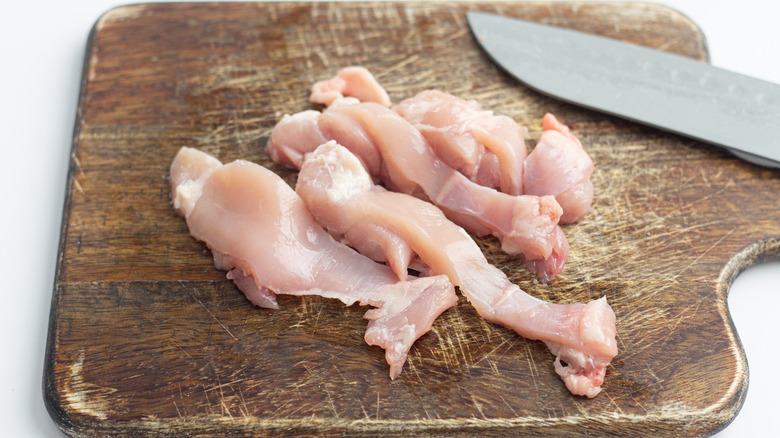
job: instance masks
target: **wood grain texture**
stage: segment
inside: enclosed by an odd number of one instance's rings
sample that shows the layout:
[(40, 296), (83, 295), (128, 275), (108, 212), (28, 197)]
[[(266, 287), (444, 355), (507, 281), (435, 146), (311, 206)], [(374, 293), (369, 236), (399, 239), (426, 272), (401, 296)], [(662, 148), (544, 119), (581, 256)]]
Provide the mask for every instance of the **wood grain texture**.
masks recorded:
[[(719, 149), (549, 99), (519, 85), (494, 66), (476, 46), (464, 20), (467, 9), (491, 11), (618, 38), (705, 60), (707, 43), (694, 23), (668, 8), (640, 3), (413, 3), (140, 4), (113, 9), (98, 20), (89, 39), (73, 145), (52, 309), (43, 390), (49, 411), (61, 429), (74, 436), (424, 435), (428, 436), (529, 435), (701, 436), (723, 429), (740, 409), (748, 383), (747, 362), (728, 314), (726, 298), (732, 279), (755, 261), (780, 258), (780, 173), (741, 162)], [(306, 95), (311, 83), (353, 63), (372, 69), (395, 102), (427, 88), (438, 88), (481, 103), (530, 127), (529, 146), (539, 137), (543, 113), (553, 112), (578, 135), (596, 163), (594, 208), (582, 222), (564, 227), (572, 249), (568, 265), (557, 279), (544, 287), (519, 262), (501, 253), (494, 239), (477, 239), (489, 259), (530, 294), (559, 303), (585, 301), (606, 295), (617, 315), (619, 354), (608, 369), (603, 392), (593, 400), (571, 396), (553, 370), (552, 357), (542, 343), (528, 341), (505, 329), (484, 322), (464, 300), (438, 318), (431, 332), (415, 343), (401, 377), (390, 382), (381, 349), (365, 345), (363, 309), (315, 297), (280, 297), (281, 311), (254, 308), (213, 264), (209, 250), (189, 236), (186, 225), (170, 208), (166, 175), (172, 158), (180, 146), (195, 146), (228, 161), (241, 157), (267, 165), (294, 185), (295, 173), (272, 164), (263, 149), (272, 128), (282, 115), (311, 108)]]

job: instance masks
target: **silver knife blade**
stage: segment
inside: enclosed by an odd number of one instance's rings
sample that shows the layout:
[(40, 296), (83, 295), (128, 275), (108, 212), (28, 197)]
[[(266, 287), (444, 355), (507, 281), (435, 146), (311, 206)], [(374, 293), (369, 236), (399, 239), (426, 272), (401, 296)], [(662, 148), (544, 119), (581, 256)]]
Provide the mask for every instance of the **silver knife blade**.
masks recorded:
[(539, 92), (575, 104), (726, 148), (743, 159), (767, 167), (780, 168), (780, 85), (736, 73), (685, 57), (603, 37), (483, 12), (467, 12), (467, 20), (477, 42), (493, 61), (513, 77)]

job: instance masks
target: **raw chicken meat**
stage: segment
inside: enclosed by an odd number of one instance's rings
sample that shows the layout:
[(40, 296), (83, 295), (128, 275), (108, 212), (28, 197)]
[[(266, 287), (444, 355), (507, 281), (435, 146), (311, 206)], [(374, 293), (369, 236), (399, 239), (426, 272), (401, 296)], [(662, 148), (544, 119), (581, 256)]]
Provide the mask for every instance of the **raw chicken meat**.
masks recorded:
[(391, 103), (390, 99), (387, 93), (368, 70), (362, 67), (353, 66), (341, 69), (336, 76), (330, 79), (317, 82), (311, 87), (310, 101), (313, 103), (319, 103), (329, 106), (334, 102), (347, 96), (351, 96), (361, 101), (366, 101), (375, 102), (389, 107)]
[[(572, 393), (592, 397), (598, 394), (608, 365), (617, 353), (614, 313), (604, 298), (585, 304), (552, 304), (534, 298), (509, 281), (505, 274), (487, 261), (479, 248), (464, 230), (447, 219), (439, 209), (429, 203), (408, 195), (388, 191), (374, 184), (360, 161), (348, 150), (331, 140), (307, 155), (299, 174), (296, 190), (319, 223), (338, 237), (344, 237), (358, 249), (363, 242), (372, 242), (389, 234), (394, 241), (404, 242), (421, 260), (431, 275), (446, 275), (473, 304), (481, 316), (490, 321), (510, 328), (526, 338), (544, 341), (555, 356), (554, 367)], [(410, 258), (394, 258), (392, 246), (387, 246), (388, 257), (384, 257), (404, 279)], [(376, 247), (366, 254), (376, 258)]]
[(564, 210), (559, 223), (572, 223), (581, 220), (590, 209), (593, 198), (593, 185), (590, 179), (594, 169), (593, 163), (577, 137), (572, 134), (567, 126), (559, 122), (553, 115), (548, 113), (544, 117), (542, 122), (544, 131), (536, 146), (526, 159), (523, 183), (525, 193), (535, 195), (553, 195)]
[(467, 101), (437, 90), (428, 90), (391, 107), (416, 127), (424, 136), (439, 158), (477, 183), (513, 195), (525, 194), (541, 196), (553, 195), (562, 209), (561, 224), (573, 223), (582, 219), (590, 209), (593, 197), (593, 186), (590, 179), (594, 169), (592, 161), (577, 137), (551, 114), (545, 114), (542, 124), (544, 131), (533, 151), (527, 156), (525, 144), (526, 129), (507, 117), (482, 110), (476, 101)]
[[(394, 110), (419, 130), (440, 160), (478, 184), (512, 195), (528, 194), (540, 196), (553, 195), (563, 210), (559, 223), (564, 224), (580, 221), (590, 209), (593, 196), (593, 188), (590, 178), (593, 171), (592, 161), (580, 142), (570, 131), (551, 114), (546, 114), (543, 119), (543, 133), (531, 154), (527, 153), (525, 142), (527, 129), (508, 117), (483, 110), (477, 101), (465, 100), (439, 90), (426, 90), (393, 106)], [(309, 100), (327, 105), (362, 102), (376, 102), (390, 107), (390, 100), (384, 89), (364, 67), (345, 67), (334, 78), (316, 83)], [(351, 96), (352, 100), (345, 99), (344, 95)]]
[(390, 268), (374, 262), (335, 240), (316, 222), (296, 193), (277, 175), (264, 167), (242, 160), (223, 165), (217, 159), (195, 149), (182, 148), (172, 162), (170, 173), (174, 209), (185, 218), (193, 237), (206, 243), (212, 251), (217, 268), (229, 271), (228, 275), (253, 303), (262, 307), (277, 308), (276, 294), (315, 295), (338, 299), (348, 306), (354, 303), (374, 306), (364, 314), (369, 321), (365, 336), (366, 343), (384, 348), (392, 379), (398, 376), (414, 341), (429, 330), (436, 317), (457, 303), (454, 287), (445, 276), (399, 278)]
[(407, 121), (388, 108), (372, 102), (332, 105), (321, 113), (310, 111), (284, 117), (273, 130), (267, 146), (268, 154), (278, 163), (300, 169), (302, 157), (315, 149), (325, 140), (335, 140), (357, 155), (372, 176), (390, 189), (429, 200), (442, 209), (450, 219), (479, 236), (492, 234), (500, 240), (504, 251), (521, 256), (542, 281), (547, 281), (561, 271), (568, 255), (569, 247), (564, 234), (558, 225), (562, 210), (553, 196), (510, 195), (475, 183), (440, 160), (417, 129)]
[(416, 127), (422, 134), (440, 159), (472, 180), (482, 185), (496, 189), (511, 195), (519, 195), (523, 193), (523, 162), (527, 155), (525, 143), (526, 129), (507, 116), (495, 115), (491, 112), (482, 110), (479, 104), (473, 100), (467, 101), (438, 90), (428, 90), (406, 99), (391, 108)]

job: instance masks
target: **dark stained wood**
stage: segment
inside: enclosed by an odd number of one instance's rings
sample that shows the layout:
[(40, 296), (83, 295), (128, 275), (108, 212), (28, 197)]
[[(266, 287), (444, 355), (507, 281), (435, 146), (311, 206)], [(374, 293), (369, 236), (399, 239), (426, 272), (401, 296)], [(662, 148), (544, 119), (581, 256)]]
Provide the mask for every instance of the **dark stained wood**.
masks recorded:
[[(719, 149), (558, 102), (526, 89), (501, 72), (475, 45), (464, 18), (466, 10), (487, 10), (618, 38), (700, 59), (707, 59), (706, 43), (699, 29), (684, 16), (664, 7), (640, 3), (381, 3), (142, 4), (116, 8), (99, 19), (89, 39), (68, 183), (44, 377), (44, 396), (53, 418), (64, 431), (75, 436), (423, 435), (427, 436), (570, 435), (695, 436), (711, 434), (727, 425), (740, 409), (748, 383), (747, 362), (725, 305), (728, 288), (738, 272), (758, 260), (780, 259), (780, 173), (741, 162)], [(189, 236), (185, 223), (170, 208), (166, 175), (171, 159), (182, 145), (198, 147), (226, 161), (244, 157), (271, 167), (293, 185), (296, 173), (273, 166), (263, 149), (271, 129), (283, 114), (308, 109), (307, 90), (311, 83), (353, 63), (372, 69), (395, 101), (433, 86), (482, 103), (484, 107), (511, 116), (530, 129), (529, 146), (540, 133), (542, 114), (553, 111), (580, 137), (596, 163), (594, 207), (582, 222), (564, 227), (573, 251), (565, 271), (549, 285), (539, 285), (517, 260), (502, 255), (493, 239), (478, 239), (488, 257), (529, 293), (554, 302), (586, 301), (606, 295), (617, 314), (619, 355), (608, 369), (603, 393), (592, 400), (571, 396), (553, 371), (551, 355), (541, 343), (524, 340), (508, 330), (484, 322), (464, 300), (437, 320), (431, 332), (415, 343), (401, 377), (391, 382), (381, 350), (363, 343), (363, 309), (315, 297), (280, 299), (281, 311), (255, 309), (214, 267), (207, 248)]]

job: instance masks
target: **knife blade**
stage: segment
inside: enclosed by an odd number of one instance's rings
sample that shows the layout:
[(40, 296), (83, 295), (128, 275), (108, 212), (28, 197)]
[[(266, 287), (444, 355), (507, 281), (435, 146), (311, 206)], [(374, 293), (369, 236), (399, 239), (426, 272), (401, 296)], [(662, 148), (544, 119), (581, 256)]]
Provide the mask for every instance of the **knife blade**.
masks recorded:
[(492, 60), (511, 76), (538, 92), (571, 103), (725, 148), (744, 160), (766, 167), (780, 168), (780, 85), (715, 67), (707, 63), (629, 43), (576, 31), (483, 12), (467, 12), (467, 22), (478, 44)]

